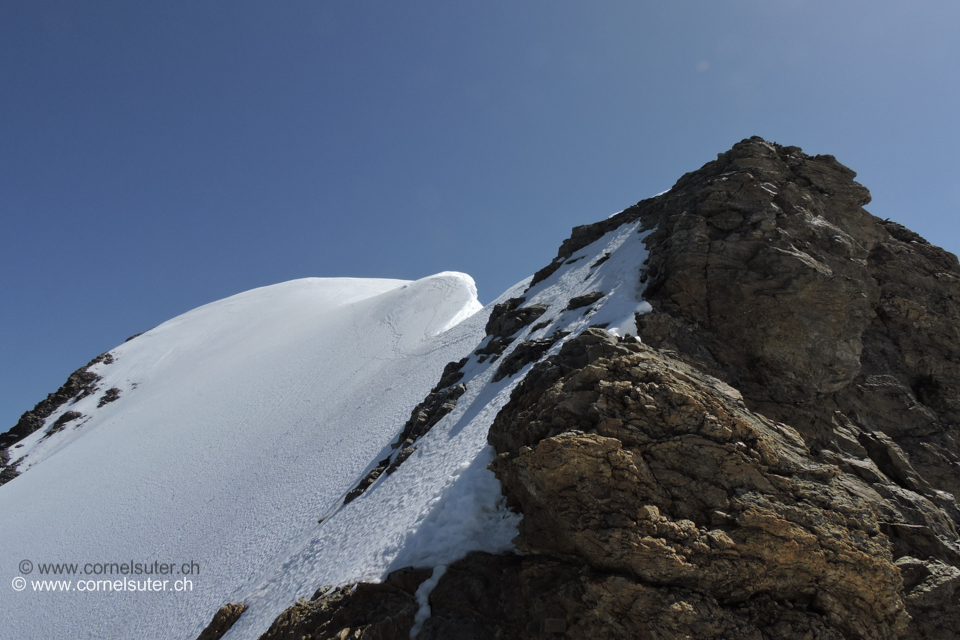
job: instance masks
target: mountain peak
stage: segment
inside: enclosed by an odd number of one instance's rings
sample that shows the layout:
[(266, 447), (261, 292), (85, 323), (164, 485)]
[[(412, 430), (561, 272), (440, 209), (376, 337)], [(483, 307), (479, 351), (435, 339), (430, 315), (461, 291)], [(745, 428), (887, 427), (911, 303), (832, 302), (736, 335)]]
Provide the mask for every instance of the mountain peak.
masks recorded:
[[(648, 637), (905, 638), (954, 637), (958, 632), (960, 453), (956, 431), (960, 417), (960, 266), (955, 257), (901, 226), (865, 211), (871, 195), (838, 160), (752, 137), (678, 180), (672, 189), (599, 222), (575, 228), (552, 262), (534, 276), (524, 294), (497, 308), (483, 350), (509, 360), (526, 353), (517, 384), (490, 427), (490, 441), (499, 454), (492, 466), (511, 506), (522, 514), (515, 555), (471, 554), (444, 570), (429, 598), (433, 616), (415, 630), (419, 637)], [(374, 610), (370, 592), (336, 601), (321, 597), (284, 619), (294, 634), (313, 629), (333, 634), (345, 624), (373, 637), (419, 611), (415, 600), (393, 591), (390, 605)], [(598, 322), (624, 315), (624, 295), (644, 305), (626, 322)], [(585, 299), (589, 321), (569, 316)], [(276, 624), (265, 638), (291, 638)], [(501, 325), (519, 334), (513, 339), (494, 335)]]
[[(25, 557), (64, 547), (103, 553), (107, 526), (134, 532), (116, 548), (129, 555), (174, 548), (216, 565), (196, 598), (87, 604), (54, 621), (18, 608), (10, 629), (52, 637), (94, 637), (108, 618), (112, 637), (193, 637), (214, 616), (202, 638), (387, 638), (698, 637), (914, 639), (960, 635), (960, 436), (960, 264), (955, 256), (865, 209), (871, 195), (839, 161), (752, 136), (681, 179), (670, 189), (597, 223), (575, 227), (551, 263), (480, 311), (470, 276), (450, 272), (418, 281), (302, 280), (248, 293), (200, 308), (113, 350), (78, 384), (67, 385), (25, 423), (35, 432), (17, 441), (37, 462), (0, 489), (0, 509), (17, 514), (17, 526), (0, 522), (2, 545)], [(125, 509), (139, 495), (192, 509), (168, 509), (138, 529)], [(179, 474), (143, 476), (172, 459)], [(109, 524), (80, 517), (92, 509), (113, 519)], [(138, 437), (153, 443), (165, 459), (146, 453)], [(84, 485), (92, 459), (103, 468)], [(193, 491), (199, 480), (214, 499)], [(192, 446), (171, 446), (171, 434)], [(41, 505), (59, 500), (56, 514)]]

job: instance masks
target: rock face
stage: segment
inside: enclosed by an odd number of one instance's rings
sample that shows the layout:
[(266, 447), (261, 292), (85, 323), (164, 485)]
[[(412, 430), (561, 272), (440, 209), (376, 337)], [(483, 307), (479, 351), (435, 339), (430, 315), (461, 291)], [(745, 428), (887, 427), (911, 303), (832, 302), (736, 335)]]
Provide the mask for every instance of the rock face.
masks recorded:
[[(559, 355), (538, 364), (522, 383), (491, 429), (490, 440), (501, 454), (492, 467), (524, 514), (517, 546), (520, 552), (576, 558), (581, 567), (621, 576), (625, 585), (650, 592), (669, 587), (716, 598), (713, 608), (737, 619), (736, 611), (760, 596), (809, 608), (810, 628), (821, 626), (851, 637), (892, 638), (902, 634), (908, 622), (900, 592), (903, 583), (879, 524), (880, 498), (865, 499), (869, 489), (842, 476), (835, 467), (812, 461), (797, 431), (749, 411), (733, 388), (636, 341), (618, 345), (600, 330), (592, 329), (565, 345)], [(585, 638), (600, 633), (585, 610), (567, 622)]]
[[(673, 189), (594, 225), (576, 227), (554, 261), (535, 275), (531, 288), (577, 258), (572, 255), (623, 224), (640, 222), (650, 258), (636, 269), (636, 286), (653, 310), (637, 317), (638, 340), (591, 328), (564, 339), (559, 351), (531, 343), (516, 367), (504, 358), (505, 377), (536, 361), (495, 419), (488, 438), (499, 454), (492, 466), (512, 507), (523, 513), (516, 555), (473, 554), (447, 568), (428, 598), (432, 613), (420, 629), (419, 638), (622, 638), (879, 639), (960, 638), (960, 433), (960, 266), (956, 258), (895, 223), (878, 219), (862, 209), (871, 196), (837, 160), (750, 138), (677, 182)], [(418, 607), (416, 592), (430, 571), (408, 569), (390, 575), (383, 584), (324, 591), (285, 612), (265, 638), (407, 638)], [(491, 315), (486, 355), (500, 356), (515, 331), (543, 314), (514, 299)], [(569, 311), (595, 302), (570, 299)]]
[[(646, 239), (651, 252), (645, 295), (655, 312), (639, 317), (638, 331), (646, 344), (676, 352), (682, 359), (740, 389), (752, 410), (795, 427), (810, 449), (810, 459), (837, 466), (847, 477), (857, 478), (883, 498), (879, 504), (882, 528), (901, 567), (924, 566), (922, 582), (905, 571), (907, 605), (923, 637), (957, 637), (960, 627), (955, 596), (960, 551), (956, 529), (960, 494), (960, 413), (960, 266), (955, 256), (932, 245), (899, 224), (878, 219), (861, 209), (870, 199), (865, 188), (853, 181), (854, 173), (829, 156), (808, 157), (798, 150), (751, 138), (697, 172), (684, 176), (670, 193), (652, 203), (638, 205), (645, 227), (658, 229)], [(920, 603), (931, 588), (941, 594), (937, 612)]]

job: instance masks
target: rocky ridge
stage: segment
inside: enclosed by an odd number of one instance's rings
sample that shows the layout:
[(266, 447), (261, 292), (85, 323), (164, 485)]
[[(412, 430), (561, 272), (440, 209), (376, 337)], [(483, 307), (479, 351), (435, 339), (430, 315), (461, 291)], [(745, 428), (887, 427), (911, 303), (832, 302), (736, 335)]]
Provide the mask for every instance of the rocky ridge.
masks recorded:
[[(627, 224), (639, 223), (650, 257), (636, 268), (637, 290), (653, 309), (636, 317), (637, 340), (593, 328), (560, 337), (513, 372), (536, 360), (495, 420), (488, 438), (499, 454), (492, 466), (511, 505), (524, 514), (514, 555), (474, 554), (449, 566), (429, 596), (431, 615), (419, 630), (419, 638), (960, 638), (960, 509), (960, 444), (957, 439), (960, 378), (960, 267), (956, 258), (895, 223), (876, 218), (863, 209), (870, 195), (837, 160), (751, 138), (679, 180), (673, 189), (594, 225), (576, 227), (554, 261), (533, 278), (531, 290), (577, 259), (577, 252)], [(430, 569), (408, 569), (389, 575), (382, 584), (325, 588), (285, 612), (262, 638), (406, 638), (413, 627), (419, 589)], [(521, 347), (510, 336), (546, 311), (524, 311), (521, 298), (494, 313), (480, 357), (508, 358)]]
[[(97, 384), (102, 377), (90, 369), (99, 364), (110, 365), (114, 360), (113, 355), (108, 352), (99, 355), (84, 366), (72, 373), (64, 384), (55, 392), (49, 394), (32, 409), (23, 413), (16, 425), (4, 433), (0, 433), (0, 486), (19, 475), (17, 467), (21, 460), (11, 455), (12, 448), (20, 441), (37, 431), (43, 429), (48, 419), (62, 407), (71, 404), (94, 393), (98, 390)], [(56, 418), (47, 429), (47, 435), (62, 430), (67, 423), (82, 417), (77, 411), (67, 411)], [(112, 387), (104, 394), (99, 403), (100, 407), (119, 398), (120, 390)]]

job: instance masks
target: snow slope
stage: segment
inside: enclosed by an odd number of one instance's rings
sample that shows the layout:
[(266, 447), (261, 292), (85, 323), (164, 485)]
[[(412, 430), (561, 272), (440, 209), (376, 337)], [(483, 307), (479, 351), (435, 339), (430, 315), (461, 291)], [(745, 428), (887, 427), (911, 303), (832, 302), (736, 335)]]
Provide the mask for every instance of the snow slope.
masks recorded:
[[(24, 474), (0, 488), (0, 540), (9, 581), (22, 558), (38, 562), (197, 562), (202, 568), (190, 593), (45, 593), (0, 589), (0, 636), (20, 638), (195, 638), (221, 604), (240, 601), (249, 607), (225, 639), (256, 639), (297, 597), (310, 597), (319, 586), (380, 579), (391, 570), (409, 565), (435, 567), (435, 577), (469, 550), (509, 550), (519, 518), (505, 509), (497, 480), (486, 468), (494, 453), (485, 441), (491, 423), (532, 363), (513, 376), (491, 382), (499, 366), (521, 342), (568, 330), (568, 339), (596, 323), (621, 334), (635, 332), (634, 314), (649, 310), (636, 287), (646, 252), (636, 222), (621, 226), (578, 252), (548, 279), (527, 291), (528, 277), (480, 312), (470, 277), (447, 273), (411, 283), (379, 280), (302, 280), (248, 292), (187, 313), (112, 351), (115, 363), (97, 366), (101, 391), (47, 418), (48, 426), (65, 410), (78, 410), (90, 419), (43, 440), (43, 429), (23, 442)], [(445, 364), (470, 354), (463, 370), (466, 389), (453, 410), (416, 443), (416, 452), (391, 475), (384, 475), (357, 499), (343, 506), (343, 496), (387, 454), (413, 408), (437, 382)], [(519, 296), (549, 309), (536, 323), (521, 330), (498, 362), (471, 352), (488, 343), (483, 327), (495, 303)], [(567, 311), (569, 299), (599, 290), (606, 295), (591, 306)], [(111, 385), (122, 389), (121, 399), (97, 410), (98, 397)], [(561, 338), (544, 357), (561, 349)]]
[[(193, 638), (245, 578), (273, 572), (286, 554), (289, 541), (317, 528), (317, 518), (341, 500), (435, 382), (447, 361), (459, 359), (482, 335), (482, 319), (468, 320), (480, 308), (472, 280), (463, 274), (447, 273), (417, 281), (338, 279), (305, 279), (250, 291), (188, 312), (111, 351), (114, 363), (97, 365), (101, 390), (121, 388), (120, 399), (98, 410), (99, 392), (57, 412), (47, 420), (47, 426), (68, 409), (91, 417), (68, 423), (64, 430), (45, 439), (42, 428), (10, 453), (25, 456), (21, 476), (0, 488), (0, 536), (6, 585), (0, 591), (0, 638)], [(39, 579), (39, 562), (195, 562), (201, 567), (190, 593), (42, 593), (12, 590), (11, 582), (24, 558), (36, 565), (28, 579)]]

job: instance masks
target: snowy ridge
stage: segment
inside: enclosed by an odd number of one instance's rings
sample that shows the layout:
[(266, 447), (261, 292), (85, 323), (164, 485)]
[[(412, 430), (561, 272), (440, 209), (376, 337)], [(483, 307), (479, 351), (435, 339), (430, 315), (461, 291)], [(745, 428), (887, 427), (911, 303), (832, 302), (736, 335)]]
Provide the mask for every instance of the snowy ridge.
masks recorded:
[[(319, 586), (366, 580), (378, 580), (391, 571), (407, 566), (442, 568), (473, 550), (501, 552), (511, 548), (510, 540), (516, 535), (517, 516), (504, 508), (497, 479), (486, 468), (495, 454), (485, 439), (495, 417), (533, 363), (514, 376), (491, 382), (499, 366), (520, 343), (559, 331), (570, 331), (570, 335), (556, 342), (543, 358), (559, 351), (563, 343), (592, 325), (609, 323), (608, 331), (635, 334), (635, 314), (650, 310), (635, 286), (647, 253), (642, 241), (651, 231), (638, 234), (639, 222), (624, 225), (574, 254), (561, 269), (528, 291), (529, 278), (511, 288), (486, 309), (513, 297), (526, 296), (525, 306), (542, 303), (549, 309), (535, 324), (520, 331), (501, 358), (491, 362), (472, 354), (462, 369), (467, 390), (454, 409), (417, 443), (417, 451), (392, 476), (384, 476), (357, 500), (336, 510), (297, 554), (284, 564), (283, 570), (252, 594), (242, 586), (232, 599), (251, 606), (224, 639), (256, 638), (287, 607), (299, 597), (310, 597)], [(606, 292), (605, 297), (587, 309), (565, 310), (570, 299), (599, 290)], [(378, 523), (360, 538), (350, 537), (370, 521)]]
[[(637, 223), (623, 225), (575, 253), (557, 272), (528, 290), (528, 277), (481, 311), (470, 277), (448, 272), (413, 282), (387, 280), (305, 279), (255, 290), (193, 310), (113, 350), (114, 363), (97, 366), (99, 392), (57, 411), (12, 454), (24, 457), (21, 476), (0, 488), (0, 537), (12, 578), (21, 557), (38, 562), (197, 561), (203, 567), (191, 593), (41, 593), (0, 590), (0, 605), (8, 613), (4, 637), (195, 638), (221, 604), (239, 601), (249, 607), (225, 639), (257, 638), (297, 597), (310, 597), (321, 586), (380, 578), (404, 565), (441, 568), (472, 550), (509, 551), (519, 517), (505, 508), (497, 479), (486, 468), (494, 455), (485, 438), (494, 418), (533, 363), (528, 363), (516, 374), (492, 382), (502, 362), (524, 341), (565, 334), (542, 357), (558, 351), (565, 340), (598, 323), (619, 334), (635, 333), (634, 314), (650, 310), (635, 287), (646, 255)], [(416, 451), (390, 475), (384, 474), (361, 496), (344, 506), (343, 498), (391, 449), (411, 410), (436, 383), (445, 364), (469, 356), (461, 371), (466, 389), (453, 410), (416, 442)], [(541, 318), (520, 330), (499, 359), (489, 359), (473, 352), (488, 342), (483, 328), (495, 304), (519, 297), (548, 308)], [(46, 439), (44, 431), (67, 409), (85, 415)], [(599, 291), (604, 296), (590, 305), (567, 310), (570, 299)], [(105, 389), (120, 388), (118, 401), (96, 408)]]

